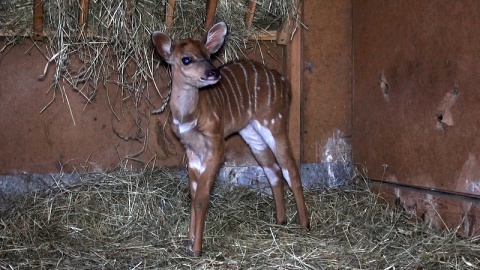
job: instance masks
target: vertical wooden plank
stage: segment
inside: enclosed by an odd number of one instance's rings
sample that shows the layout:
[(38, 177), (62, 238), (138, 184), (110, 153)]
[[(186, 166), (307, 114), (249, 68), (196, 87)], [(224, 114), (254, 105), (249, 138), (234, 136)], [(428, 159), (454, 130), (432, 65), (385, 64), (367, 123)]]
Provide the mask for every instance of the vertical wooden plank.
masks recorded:
[(80, 34), (82, 34), (86, 35), (86, 34), (88, 30), (88, 18), (89, 4), (89, 0), (79, 0), (79, 4), (80, 8), (78, 16), (78, 22), (80, 29)]
[(126, 11), (125, 9), (126, 17), (126, 24), (129, 26), (127, 27), (131, 27), (133, 20), (134, 15), (137, 3), (137, 1), (135, 0), (127, 0), (126, 3)]
[(34, 20), (33, 27), (33, 32), (32, 36), (33, 40), (42, 40), (43, 36), (43, 7), (42, 0), (33, 0), (33, 22)]
[(207, 8), (206, 20), (205, 24), (205, 28), (206, 30), (210, 29), (213, 25), (213, 23), (215, 16), (217, 4), (217, 0), (207, 0), (206, 8)]
[(173, 20), (174, 12), (175, 8), (176, 0), (169, 0), (166, 7), (166, 20), (165, 18), (167, 30), (171, 29), (173, 24)]
[(276, 32), (276, 40), (277, 44), (285, 45), (289, 44), (291, 35), (292, 33), (294, 21), (293, 20), (290, 16), (283, 24), (280, 29)]
[[(291, 42), (287, 45), (286, 54), (287, 54), (286, 69), (287, 77), (291, 84), (292, 90), (292, 101), (290, 111), (289, 136), (292, 146), (295, 159), (300, 164), (303, 160), (302, 137), (301, 110), (303, 106), (301, 106), (303, 82), (303, 28), (300, 26), (293, 30), (295, 31)], [(298, 1), (298, 17), (300, 21), (302, 21), (303, 15), (303, 1)]]
[[(352, 59), (352, 25), (351, 21), (352, 7), (352, 0), (319, 0), (315, 1), (303, 1), (303, 23), (309, 27), (304, 32), (304, 43), (303, 54), (304, 62), (302, 106), (302, 161), (306, 163), (317, 163), (330, 162), (347, 165), (351, 160), (352, 116), (352, 70), (353, 64)], [(373, 81), (377, 82), (378, 73)], [(343, 178), (337, 175), (338, 179)]]
[(248, 8), (245, 21), (245, 25), (247, 29), (250, 29), (252, 25), (255, 13), (256, 8), (256, 4), (257, 4), (255, 0), (250, 0), (248, 6)]

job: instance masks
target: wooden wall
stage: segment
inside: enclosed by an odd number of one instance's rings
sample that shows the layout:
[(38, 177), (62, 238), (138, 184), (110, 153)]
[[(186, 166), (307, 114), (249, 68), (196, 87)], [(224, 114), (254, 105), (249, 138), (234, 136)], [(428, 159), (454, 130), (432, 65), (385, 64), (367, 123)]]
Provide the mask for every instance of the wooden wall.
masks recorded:
[(476, 80), (480, 66), (478, 55), (480, 48), (480, 6), (476, 0), (409, 1), (383, 0), (360, 1), (353, 1), (354, 78), (353, 103), (353, 152), (355, 162), (366, 170), (368, 177), (388, 182), (467, 195), (476, 199), (476, 204), (469, 201), (462, 202), (435, 195), (416, 195), (398, 188), (390, 190), (401, 204), (417, 207), (419, 212), (436, 211), (433, 222), (449, 224), (450, 229), (462, 225), (467, 234), (479, 233), (478, 220), (480, 216), (476, 206), (480, 197), (480, 144), (478, 138), (480, 131), (480, 94)]
[(319, 1), (305, 1), (305, 24), (308, 29), (304, 31), (304, 85), (302, 95), (302, 140), (303, 144), (302, 161), (308, 163), (330, 162), (343, 159), (350, 160), (352, 130), (351, 121), (352, 53), (352, 25), (351, 21), (352, 11), (352, 4), (350, 0), (331, 1), (327, 0)]
[[(65, 90), (48, 90), (52, 82), (54, 66), (50, 66), (45, 81), (38, 81), (37, 77), (43, 72), (46, 62), (46, 45), (40, 42), (35, 46), (27, 39), (22, 44), (11, 47), (8, 52), (3, 54), (0, 64), (0, 83), (1, 121), (10, 128), (0, 130), (0, 140), (8, 142), (0, 149), (0, 175), (25, 173), (78, 172), (104, 171), (114, 168), (120, 164), (132, 169), (140, 169), (147, 165), (166, 166), (183, 166), (184, 156), (183, 149), (171, 132), (167, 112), (156, 116), (149, 113), (162, 105), (162, 99), (151, 89), (145, 90), (151, 101), (143, 105), (139, 110), (141, 117), (136, 119), (137, 112), (131, 101), (114, 82), (98, 87), (94, 101), (87, 104), (86, 100), (65, 83)], [(290, 127), (290, 132), (297, 160), (302, 163), (331, 163), (344, 158), (350, 158), (351, 116), (351, 0), (336, 1), (305, 1), (303, 12), (305, 28), (297, 29), (294, 39), (288, 46), (277, 45), (273, 42), (265, 42), (249, 53), (248, 58), (264, 62), (268, 67), (278, 70), (286, 76), (294, 74), (294, 97)], [(226, 166), (257, 165), (242, 139), (237, 135), (228, 139)], [(162, 68), (157, 71), (157, 82), (163, 95), (168, 91), (168, 78)], [(78, 69), (82, 66), (73, 59), (71, 69)], [(46, 110), (39, 112), (55, 98)]]

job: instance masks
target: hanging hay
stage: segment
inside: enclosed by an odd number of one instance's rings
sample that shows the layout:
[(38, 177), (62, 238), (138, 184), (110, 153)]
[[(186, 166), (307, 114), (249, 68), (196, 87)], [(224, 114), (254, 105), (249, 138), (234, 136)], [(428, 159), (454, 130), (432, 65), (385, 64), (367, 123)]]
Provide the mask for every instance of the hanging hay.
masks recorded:
[[(92, 103), (101, 90), (118, 85), (120, 104), (109, 104), (114, 117), (120, 121), (122, 115), (134, 116), (125, 121), (132, 121), (137, 130), (132, 138), (136, 140), (146, 140), (149, 115), (164, 112), (169, 99), (169, 88), (168, 81), (154, 80), (154, 74), (168, 74), (167, 68), (155, 53), (151, 38), (152, 31), (168, 31), (174, 40), (186, 38), (199, 38), (205, 34), (206, 1), (188, 0), (180, 0), (176, 2), (172, 28), (167, 30), (165, 19), (167, 0), (139, 0), (133, 1), (107, 0), (89, 1), (87, 30), (83, 32), (77, 18), (81, 10), (78, 0), (52, 0), (43, 2), (43, 31), (45, 35), (44, 42), (34, 41), (33, 47), (40, 49), (45, 55), (45, 68), (43, 74), (38, 74), (40, 80), (47, 80), (52, 82), (47, 94), (51, 96), (51, 101), (44, 105), (40, 113), (45, 112), (55, 101), (59, 100), (67, 105), (72, 123), (76, 124), (75, 113), (72, 108), (69, 96), (72, 90), (83, 98), (86, 105)], [(247, 11), (247, 2), (243, 0), (218, 0), (215, 22), (225, 21), (230, 29), (222, 49), (216, 56), (219, 61), (224, 63), (244, 58), (248, 51), (259, 48), (259, 46), (250, 46), (248, 41), (258, 33), (280, 26), (280, 22), (287, 18), (298, 18), (294, 0), (258, 1), (253, 26), (247, 29), (244, 22)], [(32, 34), (33, 14), (33, 0), (6, 0), (0, 2), (0, 34), (6, 43), (0, 50), (0, 61), (10, 48)], [(122, 140), (129, 136), (122, 136), (113, 131)]]
[(68, 187), (58, 187), (48, 191), (41, 191), (18, 198), (12, 206), (0, 214), (0, 269), (165, 269), (184, 268), (207, 269), (215, 268), (288, 269), (457, 269), (479, 268), (480, 264), (480, 245), (478, 239), (465, 239), (457, 237), (455, 233), (433, 231), (412, 221), (401, 211), (379, 202), (379, 198), (368, 190), (357, 187), (339, 190), (307, 191), (306, 201), (310, 211), (312, 229), (307, 232), (295, 225), (294, 201), (289, 191), (286, 201), (290, 226), (275, 226), (273, 199), (247, 188), (218, 185), (213, 192), (207, 217), (203, 257), (195, 258), (188, 254), (184, 245), (189, 219), (188, 185), (185, 179), (176, 179), (171, 171), (163, 169), (139, 173), (120, 171), (84, 179), (76, 185)]
[[(52, 88), (61, 90), (62, 96), (66, 97), (64, 85), (60, 82), (65, 82), (85, 98), (88, 103), (94, 98), (99, 87), (114, 80), (125, 92), (123, 96), (130, 99), (138, 107), (145, 98), (144, 91), (147, 86), (153, 87), (161, 97), (165, 98), (153, 80), (153, 76), (161, 63), (154, 57), (154, 51), (150, 39), (151, 33), (156, 30), (166, 31), (165, 18), (167, 2), (163, 0), (143, 0), (131, 1), (109, 0), (90, 1), (87, 32), (82, 32), (77, 17), (81, 9), (77, 0), (55, 0), (51, 1), (43, 1), (44, 15), (44, 32), (46, 37), (49, 62), (56, 62)], [(297, 19), (297, 12), (294, 0), (273, 1), (269, 0), (259, 1), (253, 27), (247, 29), (244, 22), (247, 10), (247, 2), (243, 0), (233, 1), (219, 0), (215, 21), (225, 21), (229, 27), (229, 34), (223, 49), (219, 55), (220, 61), (227, 62), (243, 58), (248, 49), (247, 44), (248, 37), (255, 37), (252, 33), (268, 30), (274, 27), (279, 27), (281, 22), (289, 16)], [(6, 47), (22, 41), (25, 36), (31, 35), (33, 15), (33, 1), (6, 0), (0, 4), (0, 34), (6, 37), (7, 44), (0, 52), (7, 52)], [(182, 0), (176, 2), (172, 28), (167, 30), (174, 40), (203, 36), (205, 32), (206, 1)], [(71, 61), (75, 57), (79, 58), (82, 67), (71, 67)], [(119, 75), (117, 79), (111, 75)], [(42, 46), (39, 42), (36, 46)]]

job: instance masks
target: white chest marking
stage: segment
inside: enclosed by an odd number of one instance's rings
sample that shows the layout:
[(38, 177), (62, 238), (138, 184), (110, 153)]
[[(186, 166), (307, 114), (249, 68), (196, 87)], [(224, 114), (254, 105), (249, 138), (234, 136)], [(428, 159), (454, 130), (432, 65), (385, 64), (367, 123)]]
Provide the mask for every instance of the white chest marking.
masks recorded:
[(194, 128), (197, 124), (197, 119), (194, 120), (190, 122), (184, 123), (180, 123), (177, 119), (173, 119), (173, 124), (175, 124), (178, 128), (180, 133), (183, 133), (188, 131)]

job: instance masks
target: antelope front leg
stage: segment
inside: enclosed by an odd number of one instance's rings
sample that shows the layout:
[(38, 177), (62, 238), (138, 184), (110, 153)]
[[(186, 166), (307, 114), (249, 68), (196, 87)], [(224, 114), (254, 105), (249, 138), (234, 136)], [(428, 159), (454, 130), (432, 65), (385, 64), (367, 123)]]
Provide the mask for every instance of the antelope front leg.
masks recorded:
[(198, 184), (198, 175), (197, 171), (189, 167), (188, 169), (190, 180), (189, 179), (190, 195), (191, 202), (190, 211), (190, 224), (188, 232), (188, 241), (187, 245), (188, 249), (192, 250), (192, 246), (194, 242), (195, 238), (194, 239), (195, 233), (195, 214), (194, 205), (195, 195)]
[(193, 154), (192, 158), (189, 157), (190, 190), (191, 204), (191, 213), (190, 226), (188, 236), (190, 243), (189, 247), (195, 256), (200, 256), (202, 251), (203, 235), (205, 224), (205, 219), (208, 207), (210, 192), (215, 182), (217, 172), (221, 163), (221, 156), (220, 151), (213, 152), (207, 153), (205, 159), (197, 159), (198, 155)]

